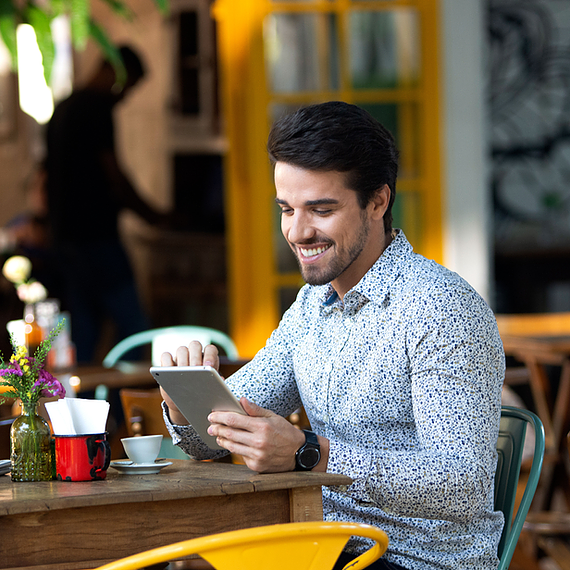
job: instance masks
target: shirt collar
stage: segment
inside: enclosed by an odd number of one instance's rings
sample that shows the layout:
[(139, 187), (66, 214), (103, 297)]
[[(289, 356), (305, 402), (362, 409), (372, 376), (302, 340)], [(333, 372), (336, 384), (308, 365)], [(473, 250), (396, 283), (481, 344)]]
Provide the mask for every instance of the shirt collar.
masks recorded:
[[(357, 285), (350, 290), (344, 297), (345, 303), (352, 297), (362, 298), (380, 305), (384, 303), (392, 285), (396, 280), (401, 272), (402, 263), (410, 256), (413, 250), (402, 230), (398, 229), (394, 231), (394, 238), (378, 259)], [(323, 309), (335, 306), (342, 301), (330, 283), (321, 287), (320, 297)], [(362, 299), (355, 299), (357, 305), (362, 305)]]

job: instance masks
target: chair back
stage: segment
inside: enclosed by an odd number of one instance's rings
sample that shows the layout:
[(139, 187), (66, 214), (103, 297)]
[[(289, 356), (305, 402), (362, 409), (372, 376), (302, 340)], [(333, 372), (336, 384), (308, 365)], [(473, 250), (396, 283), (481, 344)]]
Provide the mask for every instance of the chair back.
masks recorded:
[(119, 390), (120, 398), (123, 410), (128, 436), (153, 435), (163, 435), (159, 457), (171, 459), (190, 459), (183, 451), (172, 443), (172, 439), (164, 423), (161, 404), (162, 398), (159, 389), (147, 390), (124, 389)]
[[(499, 435), (497, 443), (498, 462), (495, 477), (495, 510), (500, 510), (504, 513), (505, 522), (498, 550), (498, 554), (500, 561), (499, 570), (506, 570), (509, 565), (539, 480), (544, 455), (545, 445), (544, 429), (541, 420), (531, 411), (508, 406), (502, 406)], [(532, 464), (524, 492), (513, 522), (513, 514), (523, 453), (526, 430), (529, 423), (533, 426), (535, 434), (535, 446)]]
[(328, 570), (332, 568), (350, 537), (359, 536), (371, 539), (375, 541), (371, 548), (344, 567), (356, 570), (366, 567), (383, 555), (388, 545), (388, 537), (382, 530), (366, 524), (335, 522), (304, 522), (272, 525), (227, 532), (180, 542), (138, 554), (102, 566), (96, 570), (137, 570), (146, 566), (157, 564), (192, 554), (198, 554), (218, 570), (289, 570), (293, 568), (300, 570)]
[(11, 452), (10, 441), (10, 437), (11, 427), (13, 422), (17, 416), (11, 417), (0, 418), (0, 459), (9, 458)]
[(206, 327), (181, 325), (181, 326), (164, 327), (140, 332), (123, 339), (110, 350), (103, 360), (103, 366), (110, 368), (117, 365), (122, 356), (132, 349), (147, 344), (152, 344), (152, 364), (156, 366), (160, 365), (160, 355), (164, 352), (174, 352), (179, 346), (186, 345), (193, 340), (199, 340), (203, 345), (214, 344), (223, 350), (229, 358), (235, 360), (239, 358), (237, 348), (231, 338), (224, 332)]
[(142, 390), (122, 388), (119, 392), (127, 430), (129, 436), (154, 435), (161, 434), (165, 436), (170, 436), (163, 420), (161, 405), (162, 399), (159, 389)]

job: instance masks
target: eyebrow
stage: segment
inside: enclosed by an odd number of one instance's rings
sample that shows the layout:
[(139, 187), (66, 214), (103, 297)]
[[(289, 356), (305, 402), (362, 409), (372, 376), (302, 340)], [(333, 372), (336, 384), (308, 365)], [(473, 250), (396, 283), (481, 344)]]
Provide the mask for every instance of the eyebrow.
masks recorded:
[[(322, 198), (324, 199), (309, 200), (304, 203), (305, 206), (326, 205), (332, 205), (340, 203), (338, 200), (330, 198)], [(275, 202), (280, 205), (284, 205), (288, 206), (289, 204), (284, 200), (277, 198), (276, 197)]]

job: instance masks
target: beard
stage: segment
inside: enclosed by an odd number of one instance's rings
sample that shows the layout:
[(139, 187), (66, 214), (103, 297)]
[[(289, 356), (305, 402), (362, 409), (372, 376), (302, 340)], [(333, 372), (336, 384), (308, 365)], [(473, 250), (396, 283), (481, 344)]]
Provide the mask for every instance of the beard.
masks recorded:
[[(319, 267), (311, 265), (304, 265), (300, 260), (296, 248), (291, 246), (296, 258), (303, 278), (305, 282), (311, 285), (324, 285), (336, 279), (346, 271), (359, 256), (362, 252), (366, 244), (370, 230), (370, 226), (364, 218), (358, 235), (352, 244), (347, 249), (341, 250), (336, 250), (336, 245), (334, 241), (328, 241), (330, 247), (328, 251), (329, 255), (332, 254), (332, 260), (324, 267)], [(324, 241), (320, 239), (320, 244)], [(308, 246), (311, 244), (302, 244)]]

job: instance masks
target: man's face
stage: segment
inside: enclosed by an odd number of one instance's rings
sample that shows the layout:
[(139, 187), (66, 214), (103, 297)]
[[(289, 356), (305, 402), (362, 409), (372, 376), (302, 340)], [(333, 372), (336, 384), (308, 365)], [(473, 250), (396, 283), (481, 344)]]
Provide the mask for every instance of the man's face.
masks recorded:
[(345, 187), (345, 174), (337, 172), (320, 172), (307, 170), (282, 162), (276, 162), (275, 169), (276, 201), (282, 210), (281, 223), (282, 232), (297, 258), (303, 278), (308, 284), (319, 285), (331, 282), (341, 297), (360, 280), (381, 253), (371, 239), (371, 214), (374, 209), (372, 203), (363, 210), (359, 206), (356, 192)]

